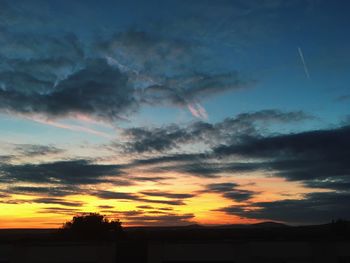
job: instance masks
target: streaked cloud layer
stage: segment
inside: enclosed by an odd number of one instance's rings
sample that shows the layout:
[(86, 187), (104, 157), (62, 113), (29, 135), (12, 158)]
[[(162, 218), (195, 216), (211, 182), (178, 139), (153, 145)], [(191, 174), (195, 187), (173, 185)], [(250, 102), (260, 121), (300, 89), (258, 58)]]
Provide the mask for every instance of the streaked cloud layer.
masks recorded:
[(295, 224), (322, 223), (337, 218), (349, 218), (350, 178), (349, 154), (350, 134), (348, 101), (349, 39), (345, 34), (349, 4), (339, 1), (243, 1), (145, 1), (65, 2), (32, 0), (28, 1), (1, 1), (0, 6), (0, 160), (0, 227), (40, 227), (57, 226), (76, 213), (99, 212), (121, 219), (127, 225), (168, 225), (241, 223), (273, 220)]

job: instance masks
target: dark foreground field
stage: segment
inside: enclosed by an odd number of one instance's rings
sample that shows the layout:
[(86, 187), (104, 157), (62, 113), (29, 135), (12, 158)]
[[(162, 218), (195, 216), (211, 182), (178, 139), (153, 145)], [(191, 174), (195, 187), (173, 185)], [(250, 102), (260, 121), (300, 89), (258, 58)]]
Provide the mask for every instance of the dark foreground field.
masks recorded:
[(227, 263), (335, 263), (350, 263), (350, 224), (344, 220), (329, 224), (309, 226), (289, 226), (277, 223), (269, 222), (251, 225), (202, 226), (198, 225), (193, 225), (178, 227), (141, 227), (125, 228), (119, 237), (97, 238), (86, 234), (84, 238), (66, 235), (56, 229), (0, 229), (0, 262), (13, 263), (31, 262), (60, 263), (148, 263), (202, 263), (212, 263), (216, 262)]
[[(254, 240), (259, 241), (311, 241), (324, 240), (333, 241), (342, 240), (350, 240), (350, 223), (346, 221), (319, 225), (299, 226), (291, 226), (279, 223), (269, 222), (247, 225), (242, 224), (232, 225), (211, 226), (193, 225), (174, 227), (125, 227), (122, 240), (157, 241), (187, 241), (221, 241), (225, 240), (238, 241), (249, 241)], [(59, 233), (58, 229), (0, 229), (0, 242), (12, 242), (42, 240), (63, 241)]]

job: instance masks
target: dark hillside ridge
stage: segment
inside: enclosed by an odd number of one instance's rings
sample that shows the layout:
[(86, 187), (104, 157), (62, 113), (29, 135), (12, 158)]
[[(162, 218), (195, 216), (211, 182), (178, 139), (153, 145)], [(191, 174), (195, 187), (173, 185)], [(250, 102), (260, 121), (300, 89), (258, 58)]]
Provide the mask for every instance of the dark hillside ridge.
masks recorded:
[[(192, 241), (196, 242), (205, 241), (213, 242), (224, 241), (235, 241), (239, 242), (252, 241), (323, 241), (350, 240), (350, 221), (342, 221), (328, 224), (303, 226), (289, 226), (284, 224), (273, 222), (266, 222), (249, 225), (204, 226), (199, 225), (195, 225), (171, 227), (132, 227), (124, 229), (125, 235), (122, 240), (131, 242), (138, 241), (170, 241), (181, 242)], [(65, 242), (66, 240), (59, 235), (57, 229), (0, 229), (0, 242), (6, 242), (45, 241), (59, 241)]]

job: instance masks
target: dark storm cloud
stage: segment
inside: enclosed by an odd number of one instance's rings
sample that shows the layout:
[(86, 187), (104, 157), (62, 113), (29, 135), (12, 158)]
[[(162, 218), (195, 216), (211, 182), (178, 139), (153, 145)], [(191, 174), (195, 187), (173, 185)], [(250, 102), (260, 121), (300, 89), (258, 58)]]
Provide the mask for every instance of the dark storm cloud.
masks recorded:
[[(152, 206), (146, 205), (141, 205), (136, 207), (143, 210), (148, 210), (147, 213), (149, 212), (150, 213), (163, 213), (175, 210), (171, 207), (158, 207), (156, 208)], [(152, 211), (149, 211), (150, 210)]]
[(240, 143), (227, 146), (223, 146), (217, 147), (214, 151), (218, 156), (223, 157), (231, 155), (240, 155), (238, 156), (270, 160), (263, 164), (264, 168), (290, 180), (305, 180), (324, 179), (334, 177), (339, 178), (343, 176), (347, 178), (350, 174), (349, 158), (350, 150), (350, 126), (341, 127), (329, 130), (321, 130), (311, 131), (294, 134), (276, 136), (260, 138), (248, 138)]
[(262, 163), (256, 163), (252, 162), (248, 163), (238, 162), (234, 163), (230, 163), (210, 162), (210, 155), (208, 155), (207, 160), (199, 158), (197, 159), (188, 159), (186, 163), (176, 163), (172, 165), (165, 165), (157, 167), (151, 168), (150, 167), (149, 171), (156, 172), (166, 172), (173, 171), (181, 173), (185, 173), (191, 175), (206, 178), (214, 178), (218, 177), (223, 173), (247, 173), (263, 169), (264, 167)]
[(225, 120), (224, 125), (232, 126), (232, 124), (246, 124), (253, 123), (257, 121), (264, 122), (264, 123), (269, 122), (274, 122), (285, 123), (302, 121), (307, 120), (313, 118), (313, 117), (309, 115), (302, 111), (296, 111), (284, 112), (279, 110), (273, 109), (268, 109), (249, 113), (244, 113), (238, 114), (236, 118), (229, 118)]
[[(0, 111), (9, 113), (32, 114), (41, 114), (51, 117), (65, 117), (71, 114), (83, 113), (98, 118), (115, 121), (136, 110), (142, 105), (172, 105), (185, 107), (224, 92), (250, 87), (257, 81), (244, 78), (236, 69), (218, 70), (216, 55), (208, 51), (213, 41), (223, 44), (235, 45), (238, 40), (257, 36), (265, 36), (267, 31), (276, 29), (275, 17), (279, 15), (280, 7), (299, 6), (294, 4), (276, 3), (253, 4), (243, 3), (236, 4), (186, 3), (182, 11), (173, 17), (153, 16), (154, 22), (150, 23), (143, 21), (131, 31), (125, 23), (113, 33), (102, 23), (97, 29), (101, 34), (97, 37), (89, 26), (91, 22), (78, 16), (73, 24), (70, 16), (52, 13), (52, 6), (48, 2), (46, 10), (41, 6), (1, 1), (0, 11)], [(63, 5), (74, 10), (81, 10), (80, 4)], [(155, 152), (165, 150), (161, 143), (157, 146), (153, 143)], [(105, 63), (92, 63), (90, 59), (102, 59)], [(93, 16), (88, 18), (96, 25), (97, 17)], [(89, 10), (95, 10), (94, 4), (89, 4)], [(261, 9), (270, 14), (266, 17)], [(107, 27), (115, 27), (109, 22)], [(253, 11), (255, 19), (250, 18)], [(45, 18), (39, 14), (46, 14)], [(83, 23), (85, 29), (80, 28)], [(75, 31), (67, 34), (69, 30)]]
[(128, 152), (135, 152), (139, 153), (156, 151), (161, 152), (169, 149), (178, 147), (178, 144), (186, 142), (191, 139), (191, 135), (181, 128), (176, 125), (172, 125), (165, 128), (152, 129), (142, 128), (131, 128), (124, 132), (125, 136), (131, 137), (132, 141), (122, 146)]
[[(46, 189), (38, 187), (13, 187), (9, 189), (4, 190), (10, 194), (8, 194), (0, 195), (1, 198), (3, 198), (0, 202), (7, 204), (34, 204), (32, 203), (40, 204), (51, 205), (49, 204), (71, 207), (80, 207), (85, 203), (78, 201), (71, 201), (61, 198), (57, 197), (62, 197), (74, 193), (70, 192), (69, 194), (62, 194), (60, 191), (58, 194), (56, 188), (53, 192), (45, 191), (49, 189)], [(66, 210), (71, 212), (76, 211), (76, 208), (72, 209), (68, 208), (53, 207), (40, 209), (40, 213), (46, 211), (47, 213), (52, 212), (55, 210)], [(30, 199), (17, 199), (11, 198), (11, 194), (30, 195), (37, 197), (38, 198)], [(55, 196), (53, 197), (38, 197), (39, 196)]]
[(244, 80), (237, 72), (221, 73), (197, 73), (193, 66), (198, 61), (202, 55), (197, 54), (197, 50), (192, 43), (181, 41), (169, 37), (164, 38), (158, 35), (139, 31), (128, 31), (117, 35), (98, 47), (108, 57), (110, 62), (122, 71), (127, 73), (132, 83), (143, 88), (136, 91), (140, 102), (152, 105), (173, 105), (182, 107), (186, 107), (190, 104), (195, 103), (202, 99), (230, 90), (245, 88), (252, 85), (253, 81), (249, 80)]
[[(136, 159), (132, 161), (124, 166), (126, 168), (140, 168), (146, 171), (154, 173), (159, 173), (171, 171), (175, 171), (182, 172), (205, 177), (215, 177), (214, 169), (208, 166), (206, 163), (202, 162), (208, 158), (206, 154), (198, 154), (177, 154), (146, 158), (144, 159)], [(165, 177), (161, 177), (161, 180), (172, 179), (171, 177), (167, 176)], [(130, 177), (134, 180), (138, 180), (138, 177)], [(148, 176), (143, 179), (148, 180)]]
[(28, 94), (28, 91), (17, 90), (17, 86), (12, 87), (5, 83), (5, 87), (0, 90), (0, 104), (2, 109), (6, 111), (15, 112), (26, 114), (44, 113), (50, 116), (57, 117), (80, 113), (89, 114), (99, 118), (113, 120), (119, 119), (120, 115), (136, 109), (137, 104), (133, 95), (133, 88), (127, 85), (127, 78), (118, 69), (111, 67), (103, 60), (95, 60), (89, 62), (86, 67), (78, 71), (59, 83), (55, 88), (51, 88), (45, 92), (36, 92)]
[(114, 207), (115, 206), (105, 205), (99, 205), (98, 208), (103, 209), (113, 209)]
[[(224, 173), (248, 173), (263, 169), (267, 169), (267, 163), (258, 161), (257, 162), (249, 161), (251, 162), (228, 161), (217, 160), (216, 155), (209, 151), (206, 153), (180, 154), (176, 154), (152, 157), (143, 159), (136, 159), (125, 165), (124, 168), (133, 168), (142, 169), (145, 171), (155, 173), (170, 172), (174, 172), (184, 173), (195, 176), (207, 178), (215, 178)], [(137, 180), (137, 177), (129, 177), (133, 180)], [(163, 179), (169, 178), (168, 176)]]
[(150, 104), (168, 103), (180, 106), (187, 106), (198, 101), (198, 100), (205, 99), (214, 95), (222, 93), (231, 90), (236, 90), (252, 86), (254, 82), (252, 81), (243, 80), (237, 72), (230, 72), (232, 73), (214, 74), (216, 75), (206, 74), (199, 74), (199, 73), (180, 79), (167, 79), (160, 84), (156, 84), (148, 87), (143, 90), (142, 95), (143, 101)]
[(256, 135), (258, 132), (258, 126), (263, 126), (270, 123), (286, 123), (303, 121), (312, 117), (301, 111), (291, 112), (285, 112), (270, 109), (249, 113), (243, 113), (231, 118), (226, 118), (224, 121), (214, 124), (202, 122), (197, 122), (184, 126), (179, 126), (174, 124), (157, 128), (147, 128), (143, 127), (126, 129), (123, 133), (130, 140), (124, 145), (115, 144), (115, 147), (122, 147), (128, 152), (135, 152), (139, 153), (150, 152), (161, 152), (180, 147), (187, 143), (203, 143), (210, 144), (228, 142), (241, 136)]
[(349, 138), (350, 132), (349, 125), (327, 130), (320, 130), (284, 135), (265, 137), (248, 137), (237, 143), (227, 146), (220, 146), (215, 149), (213, 153), (221, 158), (227, 158), (231, 156), (239, 156), (252, 159), (263, 160), (255, 163), (258, 169), (264, 170), (271, 175), (283, 177), (289, 180), (302, 182), (306, 187), (335, 190), (338, 192), (311, 193), (306, 195), (304, 199), (296, 200), (297, 199), (265, 202), (252, 203), (246, 206), (232, 206), (221, 209), (221, 211), (249, 218), (271, 220), (277, 220), (294, 223), (323, 223), (335, 218), (350, 218), (348, 211), (350, 180), (349, 152), (350, 142)]
[[(243, 79), (236, 71), (212, 73), (212, 70), (201, 72), (196, 65), (200, 65), (203, 60), (207, 60), (206, 53), (198, 47), (199, 42), (189, 41), (182, 37), (173, 37), (168, 34), (159, 34), (159, 30), (122, 30), (102, 36), (87, 38), (83, 36), (85, 31), (66, 32), (67, 24), (54, 17), (39, 15), (47, 13), (32, 6), (5, 1), (1, 3), (0, 36), (0, 110), (7, 113), (34, 114), (41, 114), (51, 117), (66, 117), (67, 115), (81, 113), (111, 121), (115, 121), (136, 110), (143, 104), (160, 105), (173, 105), (184, 107), (225, 91), (245, 88), (252, 85), (253, 81)], [(90, 62), (97, 59), (101, 62)]]
[(238, 184), (234, 183), (218, 183), (214, 184), (211, 184), (207, 185), (207, 189), (210, 191), (217, 192), (228, 192), (232, 190), (234, 188), (238, 186)]
[[(172, 104), (184, 106), (197, 100), (228, 90), (244, 87), (246, 84), (235, 74), (207, 76), (190, 76), (191, 81), (173, 79), (161, 80), (159, 85), (148, 84), (144, 89), (135, 89), (138, 85), (134, 83), (136, 76), (124, 71), (119, 67), (110, 64), (104, 59), (91, 61), (87, 59), (75, 61), (60, 57), (46, 58), (34, 58), (29, 59), (13, 58), (7, 59), (0, 74), (0, 93), (1, 111), (25, 114), (43, 114), (53, 117), (62, 117), (71, 114), (82, 113), (109, 120), (117, 120), (123, 115), (137, 110), (140, 104), (144, 103), (157, 105), (162, 104)], [(12, 54), (16, 57), (20, 49), (30, 53), (36, 54), (40, 52), (34, 48), (39, 40), (29, 46), (19, 47), (14, 50), (6, 50), (6, 55)], [(60, 48), (65, 49), (71, 49), (77, 45), (70, 43), (67, 47), (63, 43), (58, 45), (55, 41), (55, 51), (49, 49), (45, 52), (51, 54), (61, 54)], [(7, 48), (12, 48), (14, 40), (9, 40), (12, 44)], [(143, 78), (140, 83), (148, 83)]]
[(102, 212), (110, 214), (109, 216), (120, 218), (123, 220), (126, 219), (128, 224), (137, 225), (153, 225), (162, 226), (184, 224), (189, 224), (194, 217), (195, 216), (191, 213), (180, 214), (173, 212), (173, 209), (168, 207), (162, 208), (154, 208), (150, 206), (145, 205), (136, 207), (143, 210), (135, 210), (119, 211), (110, 209), (102, 210)]
[(154, 215), (145, 215), (133, 216), (129, 218), (128, 219), (128, 223), (136, 225), (157, 226), (163, 226), (180, 225), (184, 225), (188, 224), (193, 223), (192, 219), (194, 219), (194, 215), (190, 213), (186, 214), (178, 214), (168, 213), (170, 214)]
[(196, 195), (190, 194), (173, 193), (165, 192), (155, 191), (151, 190), (153, 191), (141, 191), (140, 193), (147, 196), (160, 197), (172, 198), (177, 199), (185, 199), (194, 197)]
[(56, 204), (66, 206), (70, 206), (75, 207), (82, 206), (83, 204), (82, 202), (74, 201), (68, 201), (63, 199), (57, 198), (39, 198), (31, 200), (31, 202), (43, 204)]
[(10, 199), (10, 198), (8, 199), (4, 199), (0, 200), (0, 203), (5, 204), (12, 204), (16, 205), (17, 204), (21, 204), (28, 203), (28, 200), (14, 199)]
[(167, 214), (169, 215), (151, 216), (141, 216), (133, 217), (132, 220), (145, 221), (154, 221), (171, 222), (181, 220), (186, 220), (194, 218), (194, 215), (192, 214), (177, 215), (175, 214)]
[(249, 207), (232, 206), (220, 209), (220, 210), (229, 214), (233, 214), (245, 217), (257, 219), (274, 220), (295, 223), (321, 223), (328, 222), (332, 219), (343, 218), (350, 218), (349, 202), (350, 202), (350, 193), (322, 192), (324, 193), (313, 193), (307, 194), (305, 199), (296, 200), (296, 199), (267, 202), (258, 202), (251, 205), (254, 209), (254, 210)]
[(167, 214), (167, 212), (159, 210), (153, 210), (149, 211), (146, 211), (150, 214), (153, 214), (158, 215)]
[(142, 209), (154, 209), (154, 207), (147, 205), (139, 205), (141, 206), (137, 206), (137, 208)]
[(174, 162), (178, 162), (187, 161), (193, 158), (201, 157), (205, 158), (204, 154), (175, 154), (171, 155), (159, 156), (143, 159), (136, 159), (131, 162), (128, 166), (130, 167), (134, 167), (146, 165), (155, 165), (165, 163)]
[(203, 55), (198, 53), (198, 49), (193, 43), (182, 40), (171, 38), (170, 36), (164, 37), (154, 33), (139, 31), (125, 31), (117, 34), (106, 41), (97, 44), (96, 49), (106, 57), (111, 64), (116, 66), (130, 77), (130, 81), (143, 89), (138, 89), (138, 96), (141, 102), (146, 104), (157, 105), (161, 104), (166, 105), (170, 104), (182, 107), (186, 107), (190, 104), (217, 94), (230, 90), (234, 90), (244, 88), (251, 86), (254, 82), (250, 80), (244, 80), (236, 71), (225, 73), (198, 73), (194, 66), (200, 60)]
[(82, 192), (83, 190), (78, 187), (74, 186), (70, 186), (69, 185), (65, 186), (55, 186), (51, 187), (49, 186), (45, 187), (35, 186), (8, 186), (6, 190), (7, 192), (12, 193), (18, 194), (35, 195), (41, 195), (50, 196), (63, 197), (65, 196), (77, 194)]
[(322, 179), (318, 179), (310, 180), (304, 182), (305, 186), (312, 188), (329, 189), (341, 191), (346, 191), (350, 189), (350, 176), (345, 176), (347, 177), (342, 176), (344, 177), (334, 177)]
[(42, 145), (24, 144), (16, 144), (15, 147), (15, 151), (19, 152), (21, 154), (28, 156), (42, 156), (52, 154), (57, 154), (62, 153), (65, 151), (63, 150), (51, 145)]
[(223, 194), (222, 196), (228, 199), (231, 199), (237, 202), (240, 202), (248, 200), (252, 198), (256, 193), (252, 191), (239, 189), (234, 189), (230, 191)]
[(309, 131), (300, 133), (274, 136), (263, 138), (248, 138), (240, 144), (235, 144), (227, 146), (222, 146), (215, 149), (215, 152), (219, 155), (223, 155), (238, 154), (244, 156), (259, 157), (257, 158), (266, 157), (274, 157), (278, 154), (281, 154), (280, 158), (288, 158), (291, 156), (303, 156), (310, 153), (314, 156), (328, 157), (333, 156), (336, 158), (340, 157), (347, 153), (350, 142), (349, 136), (350, 130), (350, 126), (345, 126), (343, 127), (327, 130), (323, 130)]
[(136, 200), (140, 197), (136, 194), (130, 193), (116, 192), (104, 190), (101, 190), (94, 193), (93, 194), (103, 199), (112, 199), (129, 200)]
[(165, 205), (172, 205), (176, 206), (181, 205), (185, 205), (185, 203), (181, 200), (167, 200), (153, 199), (141, 198), (137, 200), (145, 203), (146, 203), (164, 204)]
[(103, 60), (94, 61), (93, 63), (86, 68), (71, 76), (57, 85), (57, 92), (52, 94), (53, 112), (59, 112), (68, 110), (92, 114), (102, 118), (107, 118), (113, 120), (119, 118), (120, 113), (123, 113), (132, 108), (136, 103), (133, 97), (133, 89), (127, 85), (127, 78), (116, 69), (108, 66)]
[(106, 213), (110, 213), (114, 215), (115, 216), (120, 216), (128, 218), (128, 219), (133, 217), (136, 216), (142, 215), (144, 213), (141, 211), (135, 210), (123, 211), (107, 210), (102, 210), (102, 212)]
[(222, 92), (250, 86), (252, 81), (243, 80), (237, 72), (223, 73), (196, 73), (192, 66), (195, 60), (202, 60), (193, 44), (181, 40), (141, 31), (129, 31), (119, 32), (105, 39), (83, 40), (78, 36), (78, 32), (66, 34), (52, 30), (53, 33), (40, 33), (26, 27), (20, 26), (21, 30), (13, 30), (10, 23), (5, 22), (16, 17), (16, 11), (21, 19), (25, 17), (26, 12), (17, 12), (21, 8), (16, 8), (10, 2), (3, 4), (4, 21), (0, 20), (0, 59), (0, 110), (7, 113), (34, 114), (41, 114), (51, 117), (64, 117), (68, 115), (81, 113), (111, 121), (119, 120), (126, 115), (135, 111), (143, 104), (160, 105), (174, 105), (183, 107)]
[(2, 15), (0, 21), (3, 25), (0, 29), (0, 55), (2, 62), (0, 66), (0, 111), (27, 114), (42, 114), (52, 117), (62, 117), (70, 114), (81, 113), (93, 115), (94, 117), (115, 120), (120, 115), (135, 109), (133, 94), (133, 89), (126, 85), (127, 77), (121, 74), (118, 69), (109, 66), (104, 59), (92, 61), (86, 58), (85, 54), (86, 45), (80, 41), (74, 33), (66, 34), (41, 34), (22, 26), (20, 31), (13, 30), (11, 21), (18, 20), (22, 23), (26, 17), (30, 17), (30, 12), (24, 12), (20, 5), (13, 6), (11, 2), (4, 2), (1, 9)]
[(81, 211), (80, 210), (72, 208), (53, 207), (52, 207), (44, 207), (46, 208), (42, 208), (37, 212), (46, 214), (48, 213), (53, 214), (57, 214), (72, 215), (76, 214)]
[(138, 176), (136, 177), (132, 176), (134, 177), (130, 177), (129, 176), (130, 180), (136, 181), (147, 182), (147, 181), (158, 182), (165, 180), (171, 179), (171, 177), (167, 176)]
[(158, 210), (165, 211), (170, 211), (175, 210), (171, 207), (160, 207), (162, 208), (157, 208)]
[(212, 167), (210, 164), (206, 163), (200, 163), (199, 164), (197, 160), (187, 160), (190, 162), (185, 164), (177, 163), (179, 164), (161, 166), (148, 169), (148, 171), (153, 172), (159, 173), (166, 172), (170, 172), (168, 171), (175, 172), (184, 173), (195, 176), (206, 178), (215, 178), (219, 176), (216, 174), (223, 172), (223, 170), (216, 167)]
[(244, 206), (237, 206), (233, 205), (235, 206), (224, 207), (219, 209), (212, 210), (215, 211), (224, 212), (231, 215), (240, 215), (244, 214), (246, 207)]
[(118, 176), (122, 174), (119, 165), (109, 165), (95, 164), (87, 160), (69, 160), (67, 161), (60, 161), (48, 163), (32, 164), (24, 164), (12, 165), (4, 164), (0, 165), (0, 182), (7, 183), (12, 183), (25, 182), (46, 184), (45, 183), (68, 185), (95, 184), (110, 181), (103, 177), (110, 176)]
[[(206, 153), (192, 154), (176, 154), (135, 160), (126, 166), (130, 168), (141, 167), (151, 172), (163, 172), (174, 171), (202, 177), (215, 177), (222, 173), (247, 173), (257, 171), (267, 172), (271, 175), (283, 177), (289, 180), (300, 181), (307, 186), (319, 188), (341, 190), (347, 189), (349, 185), (350, 168), (348, 159), (350, 146), (350, 125), (326, 130), (318, 130), (282, 135), (262, 135), (255, 127), (253, 132), (247, 135), (237, 136), (230, 143), (219, 145)], [(249, 162), (232, 161), (232, 158), (249, 158)], [(252, 119), (251, 115), (241, 114), (241, 119)], [(298, 119), (304, 115), (297, 114), (291, 119)], [(291, 120), (281, 115), (281, 120)], [(211, 135), (214, 141), (215, 136), (216, 132)], [(261, 115), (266, 119), (266, 114)], [(227, 124), (231, 120), (223, 122)]]
[(209, 184), (203, 192), (213, 192), (222, 194), (222, 196), (228, 199), (231, 199), (238, 202), (245, 201), (246, 201), (252, 198), (256, 193), (252, 191), (240, 189), (238, 189), (239, 185), (234, 183), (218, 183), (214, 184)]
[(138, 194), (134, 193), (112, 192), (114, 191), (99, 190), (101, 191), (91, 192), (90, 194), (94, 195), (102, 199), (108, 199), (125, 200), (129, 200), (142, 202), (149, 203), (163, 204), (172, 205), (184, 205), (184, 202), (181, 200), (165, 200), (149, 199), (145, 198)]

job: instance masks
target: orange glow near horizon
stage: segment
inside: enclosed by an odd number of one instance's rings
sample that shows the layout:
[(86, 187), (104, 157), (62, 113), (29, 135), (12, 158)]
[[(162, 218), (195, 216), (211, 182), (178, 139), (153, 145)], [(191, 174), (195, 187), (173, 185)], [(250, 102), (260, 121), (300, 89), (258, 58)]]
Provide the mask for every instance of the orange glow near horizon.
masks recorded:
[[(161, 216), (166, 214), (175, 215), (188, 215), (193, 214), (193, 218), (189, 219), (187, 224), (193, 223), (207, 225), (238, 224), (254, 223), (264, 221), (230, 215), (217, 210), (221, 208), (231, 206), (249, 206), (250, 202), (272, 201), (293, 198), (301, 198), (309, 190), (300, 184), (275, 177), (267, 177), (262, 174), (257, 173), (246, 176), (237, 175), (233, 178), (226, 176), (214, 179), (208, 178), (201, 178), (180, 174), (169, 173), (165, 176), (170, 178), (163, 183), (147, 182), (129, 186), (118, 187), (106, 184), (99, 185), (97, 188), (113, 192), (137, 194), (147, 191), (160, 191), (170, 193), (192, 194), (195, 196), (183, 200), (184, 205), (170, 205), (161, 203), (161, 201), (169, 201), (168, 197), (146, 196), (139, 200), (105, 199), (83, 194), (67, 196), (59, 200), (70, 202), (81, 202), (82, 206), (69, 206), (62, 204), (36, 203), (31, 199), (42, 198), (46, 196), (13, 195), (11, 199), (19, 201), (11, 203), (3, 202), (0, 206), (0, 228), (57, 228), (77, 214), (87, 212), (97, 212), (103, 214), (112, 219), (117, 218), (121, 220), (124, 226), (142, 226), (142, 220), (134, 221), (132, 216), (127, 216), (130, 211), (141, 216)], [(203, 191), (203, 186), (210, 183), (228, 183), (233, 182), (240, 184), (240, 189), (254, 191), (259, 193), (251, 199), (243, 202), (236, 202), (223, 197), (220, 193), (212, 193)], [(145, 223), (156, 223), (158, 222), (150, 220)], [(149, 205), (149, 209), (142, 208)]]

